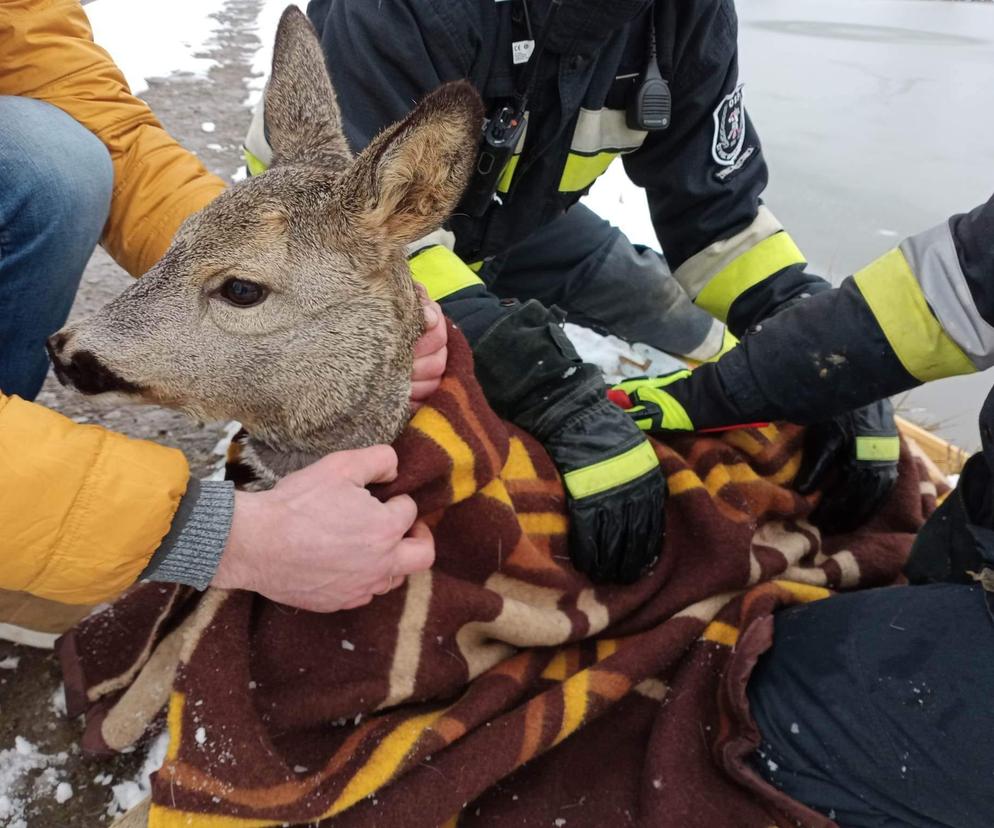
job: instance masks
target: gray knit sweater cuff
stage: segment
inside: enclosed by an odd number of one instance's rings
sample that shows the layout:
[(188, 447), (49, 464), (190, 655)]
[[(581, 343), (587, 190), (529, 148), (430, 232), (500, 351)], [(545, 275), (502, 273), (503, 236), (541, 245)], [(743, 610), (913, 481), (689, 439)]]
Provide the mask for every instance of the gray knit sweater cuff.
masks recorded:
[(203, 481), (191, 478), (186, 493), (182, 498), (169, 532), (142, 573), (139, 579), (186, 584), (200, 590), (205, 590), (214, 577), (229, 535), (234, 507), (234, 484), (230, 481)]

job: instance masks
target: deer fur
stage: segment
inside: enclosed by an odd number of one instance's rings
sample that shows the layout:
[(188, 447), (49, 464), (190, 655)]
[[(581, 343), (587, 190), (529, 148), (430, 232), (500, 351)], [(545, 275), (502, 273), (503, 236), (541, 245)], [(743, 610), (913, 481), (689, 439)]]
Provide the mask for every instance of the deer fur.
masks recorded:
[[(414, 343), (423, 330), (423, 317), (406, 260), (405, 246), (438, 228), (457, 204), (471, 172), (483, 113), (480, 97), (468, 82), (449, 83), (428, 95), (404, 120), (385, 129), (357, 157), (352, 154), (342, 128), (340, 112), (315, 33), (301, 10), (287, 7), (278, 28), (265, 108), (274, 162), (268, 171), (235, 185), (182, 224), (165, 256), (132, 286), (90, 318), (64, 328), (48, 341), (57, 376), (87, 394), (123, 394), (130, 400), (179, 408), (202, 420), (238, 419), (250, 433), (250, 449), (279, 477), (330, 452), (392, 441), (406, 424)], [(263, 286), (269, 295), (254, 307), (235, 307), (218, 292), (233, 277)]]

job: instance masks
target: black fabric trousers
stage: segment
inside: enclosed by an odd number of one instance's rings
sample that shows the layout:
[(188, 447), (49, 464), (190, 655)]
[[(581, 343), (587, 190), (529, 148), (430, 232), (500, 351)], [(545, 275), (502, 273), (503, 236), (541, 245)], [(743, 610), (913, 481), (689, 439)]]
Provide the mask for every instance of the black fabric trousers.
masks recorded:
[(620, 230), (580, 203), (557, 219), (544, 226), (502, 255), (488, 261), (480, 272), (490, 291), (502, 299), (537, 300), (547, 307), (555, 305), (566, 313), (567, 320), (628, 341), (646, 344), (665, 352), (704, 360), (718, 352), (723, 342), (723, 325), (695, 306), (671, 274), (663, 258), (651, 249), (633, 245)]
[(994, 626), (982, 589), (978, 585), (938, 584), (863, 591), (785, 610), (776, 616), (773, 648), (761, 659), (748, 687), (751, 708), (764, 740), (752, 761), (763, 777), (787, 794), (836, 820), (841, 826), (990, 828), (994, 821)]

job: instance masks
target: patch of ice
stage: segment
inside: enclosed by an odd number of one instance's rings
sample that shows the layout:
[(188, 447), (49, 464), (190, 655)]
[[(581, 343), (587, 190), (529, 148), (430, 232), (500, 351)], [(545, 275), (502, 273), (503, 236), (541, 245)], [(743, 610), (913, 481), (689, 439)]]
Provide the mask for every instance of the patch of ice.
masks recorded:
[(197, 728), (195, 732), (195, 740), (198, 745), (203, 745), (206, 743), (207, 737), (205, 728), (202, 726)]
[(216, 126), (214, 122), (206, 121), (201, 124), (201, 128), (203, 132), (208, 133), (212, 133), (216, 130)]
[(341, 646), (343, 650), (350, 651), (355, 651), (355, 645), (351, 642), (347, 640), (341, 640)]
[[(202, 54), (219, 24), (213, 16), (223, 8), (224, 0), (173, 0), (169, 3), (150, 3), (131, 0), (95, 0), (84, 7), (93, 29), (95, 42), (108, 51), (122, 72), (133, 93), (137, 94), (148, 88), (148, 78), (167, 77), (177, 71), (204, 77), (216, 63)], [(144, 32), (149, 36), (136, 36), (136, 32)]]
[(642, 244), (659, 252), (660, 246), (651, 221), (645, 191), (632, 183), (625, 172), (622, 161), (616, 160), (596, 182), (587, 196), (582, 199), (582, 203), (620, 229), (635, 244)]
[(16, 670), (19, 665), (20, 660), (20, 656), (10, 656), (0, 661), (0, 669), (11, 670)]
[(73, 797), (74, 793), (72, 786), (67, 782), (60, 782), (57, 786), (55, 792), (55, 798), (57, 803), (62, 804), (66, 802)]

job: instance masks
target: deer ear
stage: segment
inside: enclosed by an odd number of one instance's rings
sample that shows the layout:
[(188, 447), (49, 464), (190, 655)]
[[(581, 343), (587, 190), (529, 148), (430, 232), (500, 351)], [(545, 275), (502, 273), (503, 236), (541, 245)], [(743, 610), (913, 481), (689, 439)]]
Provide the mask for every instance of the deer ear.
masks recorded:
[(347, 188), (358, 213), (357, 220), (364, 229), (392, 241), (407, 244), (437, 229), (455, 208), (468, 182), (475, 163), (478, 140), (484, 114), (483, 105), (477, 92), (469, 82), (460, 81), (447, 84), (427, 95), (404, 120), (381, 132), (359, 156), (348, 176)]
[(266, 88), (264, 109), (268, 139), (273, 151), (273, 166), (281, 164), (304, 164), (341, 169), (351, 163), (352, 157), (342, 128), (340, 112), (315, 31), (302, 11), (297, 6), (288, 6), (283, 13), (277, 29), (273, 55), (272, 73)]

